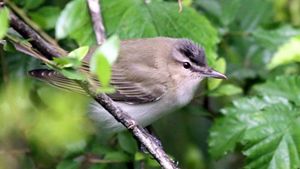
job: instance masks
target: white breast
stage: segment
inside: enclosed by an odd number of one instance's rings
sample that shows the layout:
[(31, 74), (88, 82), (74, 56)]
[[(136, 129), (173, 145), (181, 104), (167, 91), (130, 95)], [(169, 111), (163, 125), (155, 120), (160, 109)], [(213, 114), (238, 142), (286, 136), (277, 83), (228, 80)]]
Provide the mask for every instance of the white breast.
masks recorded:
[[(199, 83), (199, 79), (198, 81), (191, 82), (188, 84), (183, 84), (174, 91), (170, 91), (165, 94), (159, 101), (150, 103), (137, 105), (133, 104), (129, 104), (118, 102), (116, 102), (116, 105), (126, 112), (137, 121), (140, 125), (145, 126), (149, 125), (160, 118), (164, 115), (175, 109), (183, 106), (189, 103), (193, 97), (195, 91)], [(98, 126), (105, 131), (116, 132), (124, 129), (124, 127), (119, 123), (101, 106), (98, 103), (94, 102), (91, 105), (91, 118), (96, 121), (97, 125)]]

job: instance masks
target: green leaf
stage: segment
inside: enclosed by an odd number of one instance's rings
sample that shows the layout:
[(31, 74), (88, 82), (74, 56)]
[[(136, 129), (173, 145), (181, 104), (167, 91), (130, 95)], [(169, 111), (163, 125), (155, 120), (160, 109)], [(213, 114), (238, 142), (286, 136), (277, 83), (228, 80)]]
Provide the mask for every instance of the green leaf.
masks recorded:
[(75, 161), (67, 160), (63, 160), (65, 161), (61, 161), (57, 166), (56, 169), (78, 169), (80, 167), (80, 163)]
[(93, 74), (97, 75), (99, 81), (102, 87), (98, 90), (104, 92), (113, 92), (112, 88), (109, 86), (111, 77), (111, 65), (117, 58), (119, 50), (119, 46), (120, 42), (117, 36), (111, 36), (102, 46), (98, 47), (94, 53), (90, 62), (90, 70)]
[(111, 69), (110, 65), (108, 61), (102, 52), (98, 48), (93, 55), (90, 64), (90, 70), (93, 74), (97, 75), (97, 77), (99, 81), (101, 84), (101, 86), (105, 87), (109, 86), (110, 81), (111, 77)]
[(58, 58), (54, 58), (53, 60), (54, 64), (55, 62), (57, 67), (58, 66), (60, 68), (78, 68), (81, 64), (81, 63), (77, 58), (71, 57), (60, 57)]
[(293, 38), (288, 42), (280, 47), (279, 49), (274, 55), (272, 59), (268, 65), (266, 66), (270, 69), (272, 69), (285, 64), (296, 62), (300, 62), (300, 47), (299, 49), (300, 41), (300, 37), (297, 37)]
[(272, 5), (271, 1), (265, 0), (266, 1), (256, 0), (243, 0), (242, 3), (241, 7), (237, 15), (237, 18), (240, 23), (240, 26), (242, 30), (247, 32), (251, 32), (257, 28), (259, 24), (263, 23), (264, 22), (269, 21), (269, 19), (273, 12)]
[(135, 154), (138, 150), (138, 147), (136, 142), (135, 139), (133, 139), (132, 135), (127, 132), (122, 132), (117, 135), (118, 141), (122, 149), (131, 154)]
[(29, 9), (34, 9), (38, 7), (42, 4), (43, 4), (45, 0), (25, 0), (25, 3), (24, 8)]
[(117, 152), (109, 152), (106, 154), (105, 155), (104, 159), (106, 160), (110, 160), (114, 162), (126, 162), (130, 161), (130, 159), (128, 155), (123, 152), (115, 151)]
[(61, 39), (66, 38), (69, 34), (69, 36), (77, 41), (80, 46), (95, 44), (95, 38), (92, 27), (89, 14), (87, 9), (87, 5), (85, 0), (74, 0), (70, 2), (69, 2), (65, 8), (61, 13), (58, 19), (56, 26), (56, 30), (55, 35), (57, 39)]
[(0, 22), (1, 20), (0, 29), (0, 39), (1, 39), (5, 36), (9, 26), (9, 12), (7, 8), (3, 8), (1, 9), (0, 10)]
[(76, 58), (78, 61), (82, 61), (82, 60), (87, 54), (89, 50), (89, 47), (87, 46), (82, 46), (84, 47), (80, 47), (72, 51), (68, 54), (68, 57), (72, 58)]
[(46, 6), (41, 8), (40, 7), (37, 11), (31, 12), (29, 14), (29, 15), (33, 21), (37, 23), (41, 28), (46, 29), (51, 29), (55, 28), (56, 23), (60, 13), (60, 8), (58, 7), (50, 6)]
[(254, 87), (254, 90), (261, 95), (273, 96), (285, 98), (292, 102), (293, 102), (299, 106), (300, 106), (300, 94), (299, 96), (300, 90), (300, 77), (298, 76), (280, 76), (278, 77), (277, 77), (273, 80), (269, 80), (265, 83), (261, 85), (258, 85)]
[(217, 97), (220, 96), (228, 96), (233, 95), (240, 94), (244, 91), (239, 87), (231, 84), (224, 84), (226, 85), (222, 85), (218, 88), (210, 93), (210, 94), (208, 95)]
[(267, 47), (272, 49), (276, 49), (276, 48), (284, 43), (291, 38), (297, 35), (300, 35), (300, 31), (299, 29), (295, 29), (290, 26), (284, 26), (274, 30), (268, 30), (260, 28), (256, 29), (252, 34), (256, 41), (262, 45), (262, 46)]
[[(53, 58), (54, 63), (56, 63), (56, 66), (61, 69), (66, 68), (73, 68), (75, 69), (80, 67), (82, 63), (82, 59), (85, 57), (89, 50), (89, 47), (87, 46), (82, 46), (84, 47), (80, 47), (72, 51), (65, 57)], [(75, 76), (73, 75), (72, 75), (75, 71), (70, 72), (71, 69), (67, 70), (66, 70), (63, 72), (62, 73), (70, 74), (73, 78)]]
[(230, 24), (236, 17), (236, 16), (239, 11), (241, 5), (243, 1), (239, 0), (221, 0), (221, 2), (220, 4), (222, 8), (222, 13), (219, 17), (221, 18), (219, 18), (222, 24), (226, 26)]
[(210, 152), (214, 158), (219, 158), (229, 152), (232, 152), (238, 144), (246, 158), (246, 168), (250, 168), (295, 169), (299, 168), (300, 164), (300, 129), (300, 107), (289, 103), (288, 100), (295, 102), (295, 98), (299, 102), (299, 77), (279, 77), (272, 81), (269, 81), (259, 86), (255, 87), (255, 89), (262, 97), (245, 98), (237, 100), (234, 102), (233, 106), (222, 110), (224, 117), (217, 119), (211, 130), (209, 142)]
[[(216, 57), (216, 45), (219, 40), (217, 31), (204, 16), (201, 15), (193, 9), (189, 7), (185, 7), (182, 13), (178, 14), (178, 4), (173, 2), (160, 2), (154, 1), (146, 5), (142, 0), (113, 0), (102, 0), (101, 2), (105, 28), (108, 35), (118, 34), (121, 39), (141, 38), (163, 36), (183, 38), (188, 38), (203, 45), (206, 51), (209, 63), (213, 64)], [(68, 36), (76, 40), (78, 44), (83, 45), (95, 44), (95, 40), (90, 18), (85, 1), (83, 0), (74, 0), (69, 3), (60, 15), (56, 28), (56, 37), (60, 39), (64, 38)]]
[[(224, 58), (219, 58), (212, 66), (214, 69), (222, 73), (225, 73), (226, 67), (226, 62)], [(221, 79), (217, 79), (209, 78), (208, 81), (208, 89), (211, 90), (212, 90), (216, 88), (220, 85), (222, 81)]]
[(66, 77), (70, 79), (76, 80), (80, 80), (82, 81), (86, 80), (86, 77), (78, 71), (74, 69), (63, 69), (58, 71), (61, 73)]
[(120, 38), (119, 40), (118, 36), (114, 35), (108, 39), (103, 45), (101, 45), (100, 49), (104, 56), (106, 56), (107, 59), (111, 66), (114, 62), (115, 62), (118, 56), (120, 45)]

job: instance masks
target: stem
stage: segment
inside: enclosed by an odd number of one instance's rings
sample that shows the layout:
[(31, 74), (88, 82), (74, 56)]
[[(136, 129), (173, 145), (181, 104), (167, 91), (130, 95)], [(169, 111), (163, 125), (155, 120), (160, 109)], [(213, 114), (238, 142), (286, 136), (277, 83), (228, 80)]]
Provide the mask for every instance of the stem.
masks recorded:
[(102, 15), (101, 13), (101, 9), (100, 5), (99, 0), (87, 0), (88, 5), (93, 25), (94, 32), (95, 34), (98, 45), (100, 45), (104, 42), (106, 38), (105, 33), (105, 29), (103, 25)]

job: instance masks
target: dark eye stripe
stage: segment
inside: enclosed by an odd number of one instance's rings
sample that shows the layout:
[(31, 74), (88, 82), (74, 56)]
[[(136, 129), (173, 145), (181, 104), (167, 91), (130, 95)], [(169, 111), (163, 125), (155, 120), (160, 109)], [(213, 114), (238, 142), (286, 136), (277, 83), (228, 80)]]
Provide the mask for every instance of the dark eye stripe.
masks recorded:
[(203, 48), (200, 47), (191, 42), (192, 41), (186, 40), (182, 40), (178, 49), (180, 53), (181, 53), (188, 58), (193, 63), (199, 66), (205, 66), (206, 64), (205, 54)]

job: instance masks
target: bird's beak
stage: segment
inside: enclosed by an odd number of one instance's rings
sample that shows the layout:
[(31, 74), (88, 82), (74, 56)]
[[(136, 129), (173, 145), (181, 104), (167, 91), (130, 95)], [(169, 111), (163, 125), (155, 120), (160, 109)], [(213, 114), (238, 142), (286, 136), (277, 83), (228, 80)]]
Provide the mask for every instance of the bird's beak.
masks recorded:
[(227, 79), (227, 77), (223, 74), (209, 67), (206, 68), (208, 69), (204, 69), (206, 70), (201, 72), (204, 76), (213, 78), (222, 79)]

